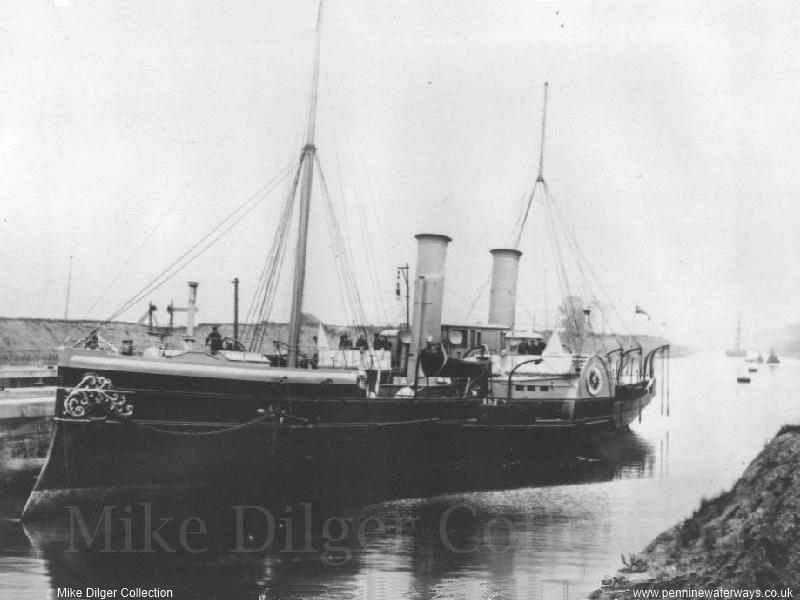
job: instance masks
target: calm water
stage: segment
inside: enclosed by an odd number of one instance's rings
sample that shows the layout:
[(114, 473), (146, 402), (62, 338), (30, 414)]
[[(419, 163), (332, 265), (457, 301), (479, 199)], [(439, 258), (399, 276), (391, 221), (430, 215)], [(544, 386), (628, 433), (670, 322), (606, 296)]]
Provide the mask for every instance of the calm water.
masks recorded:
[[(695, 356), (671, 362), (670, 416), (663, 415), (657, 398), (628, 434), (533, 468), (516, 464), (451, 468), (415, 487), (412, 476), (400, 485), (387, 479), (385, 501), (359, 506), (354, 501), (362, 496), (356, 485), (347, 489), (337, 505), (303, 504), (302, 498), (277, 506), (237, 509), (228, 507), (202, 519), (207, 531), (184, 536), (183, 550), (177, 523), (171, 522), (158, 531), (170, 552), (151, 537), (154, 552), (146, 552), (146, 536), (137, 517), (127, 536), (124, 521), (116, 522), (106, 548), (102, 534), (90, 548), (62, 522), (23, 527), (16, 519), (25, 493), (4, 492), (0, 502), (0, 596), (18, 598), (53, 598), (57, 587), (116, 589), (118, 599), (121, 588), (172, 589), (176, 598), (284, 598), (498, 598), (583, 598), (620, 565), (620, 554), (638, 551), (660, 532), (695, 509), (703, 496), (712, 496), (730, 485), (782, 423), (800, 421), (800, 362), (789, 359), (774, 369), (761, 364), (750, 385), (736, 385), (736, 376), (746, 371), (736, 360), (713, 356)], [(184, 532), (200, 531), (197, 519)], [(91, 530), (96, 522), (86, 515)]]

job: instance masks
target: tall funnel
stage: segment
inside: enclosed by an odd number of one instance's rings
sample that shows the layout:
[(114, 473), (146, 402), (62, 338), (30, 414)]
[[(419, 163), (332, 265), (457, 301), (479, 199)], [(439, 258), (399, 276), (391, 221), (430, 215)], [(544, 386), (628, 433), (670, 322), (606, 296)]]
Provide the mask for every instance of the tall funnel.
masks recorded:
[(197, 310), (196, 303), (198, 282), (188, 282), (189, 290), (189, 294), (187, 312), (187, 317), (186, 336), (191, 339), (194, 335), (194, 321), (195, 313)]
[(436, 234), (419, 234), (415, 236), (418, 242), (414, 297), (414, 330), (417, 335), (416, 343), (418, 347), (423, 346), (428, 340), (439, 341), (441, 337), (441, 322), (443, 299), (445, 267), (448, 244), (453, 240), (448, 236)]
[(493, 261), (488, 319), (490, 323), (503, 325), (511, 329), (515, 327), (515, 313), (519, 262), (522, 252), (515, 249), (492, 249)]

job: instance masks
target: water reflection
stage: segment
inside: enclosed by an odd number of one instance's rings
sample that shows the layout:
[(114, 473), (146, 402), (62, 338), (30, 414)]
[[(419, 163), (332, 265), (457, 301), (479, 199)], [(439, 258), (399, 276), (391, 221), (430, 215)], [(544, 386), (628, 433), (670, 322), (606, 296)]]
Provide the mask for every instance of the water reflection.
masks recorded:
[[(669, 419), (654, 402), (631, 432), (598, 444), (541, 454), (533, 450), (489, 462), (483, 455), (448, 467), (373, 473), (298, 473), (291, 485), (255, 502), (232, 497), (219, 511), (202, 506), (184, 516), (203, 516), (208, 532), (188, 539), (206, 549), (196, 554), (178, 545), (169, 553), (153, 541), (153, 552), (102, 552), (101, 546), (69, 548), (69, 520), (26, 527), (6, 519), (18, 516), (26, 495), (0, 490), (0, 589), (10, 597), (40, 599), (62, 586), (113, 588), (131, 587), (173, 589), (173, 598), (295, 598), (531, 598), (580, 600), (620, 566), (620, 554), (635, 551), (697, 507), (702, 496), (711, 496), (730, 486), (780, 425), (800, 418), (800, 406), (787, 391), (800, 386), (800, 362), (789, 359), (775, 369), (760, 369), (748, 387), (736, 384), (738, 362), (711, 354), (672, 361)], [(238, 534), (235, 504), (255, 504), (270, 511), (275, 523), (273, 540), (262, 548), (269, 535), (265, 514), (255, 509), (244, 510)], [(145, 534), (132, 525), (142, 519), (132, 511), (130, 549), (142, 550)], [(113, 549), (125, 548), (125, 521), (114, 521)], [(159, 530), (171, 549), (179, 535), (177, 520)], [(179, 516), (172, 507), (159, 507), (160, 515)], [(248, 551), (236, 552), (238, 540)], [(306, 503), (311, 505), (312, 515), (306, 518)], [(126, 518), (121, 506), (114, 516)]]
[[(443, 467), (379, 474), (314, 474), (313, 486), (293, 486), (292, 494), (275, 492), (267, 501), (239, 503), (233, 496), (225, 506), (197, 506), (177, 513), (174, 507), (143, 505), (110, 508), (104, 513), (86, 514), (75, 511), (67, 518), (25, 526), (7, 521), (0, 528), (0, 545), (14, 544), (16, 556), (24, 555), (45, 566), (51, 588), (97, 589), (93, 597), (102, 597), (102, 590), (128, 588), (172, 590), (175, 598), (287, 599), (314, 598), (546, 598), (570, 594), (568, 571), (587, 569), (580, 561), (608, 542), (607, 517), (624, 508), (604, 500), (591, 483), (658, 477), (665, 469), (663, 438), (658, 447), (633, 432), (628, 433), (544, 456), (528, 456), (497, 462), (480, 457)], [(576, 531), (575, 520), (585, 523)]]

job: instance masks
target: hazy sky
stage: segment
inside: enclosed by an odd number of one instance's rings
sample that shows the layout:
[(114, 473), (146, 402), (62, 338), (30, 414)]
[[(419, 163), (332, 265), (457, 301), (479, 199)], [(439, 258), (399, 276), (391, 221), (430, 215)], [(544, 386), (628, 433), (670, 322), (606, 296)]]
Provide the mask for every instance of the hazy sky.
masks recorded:
[[(741, 309), (746, 337), (798, 320), (800, 137), (800, 6), (795, 2), (530, 2), (327, 0), (325, 12), (317, 147), (360, 279), (365, 307), (371, 318), (399, 320), (403, 306), (394, 299), (394, 268), (415, 258), (415, 232), (451, 235), (445, 318), (463, 320), (491, 270), (488, 249), (505, 246), (538, 166), (543, 81), (550, 81), (545, 176), (583, 251), (620, 313), (633, 322), (633, 305), (641, 304), (681, 341), (714, 332), (730, 344), (737, 312)], [(70, 317), (106, 317), (300, 153), (303, 137), (316, 13), (316, 2), (83, 1), (33, 2), (26, 0), (0, 4), (0, 233), (3, 239), (0, 315), (63, 317), (69, 257), (74, 256)], [(249, 299), (275, 229), (284, 185), (216, 245), (151, 297), (158, 306), (186, 301), (186, 279), (198, 280), (201, 321), (230, 320), (233, 276), (242, 279), (242, 298)], [(313, 245), (307, 310), (334, 321), (341, 318), (322, 217), (312, 223)], [(519, 322), (543, 312), (536, 241), (542, 213), (535, 208), (523, 252)], [(486, 320), (486, 291), (470, 319)], [(146, 308), (144, 300), (122, 317), (136, 321)]]

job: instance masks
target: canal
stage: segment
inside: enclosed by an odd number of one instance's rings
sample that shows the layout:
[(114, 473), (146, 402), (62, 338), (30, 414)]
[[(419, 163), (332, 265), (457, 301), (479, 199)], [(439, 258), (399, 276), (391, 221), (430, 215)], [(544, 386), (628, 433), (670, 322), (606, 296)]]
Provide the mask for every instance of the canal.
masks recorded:
[(17, 520), (27, 491), (24, 485), (6, 486), (0, 494), (0, 588), (4, 597), (41, 599), (81, 591), (84, 597), (169, 597), (185, 599), (420, 598), (581, 599), (621, 566), (621, 556), (641, 549), (660, 532), (691, 513), (702, 499), (727, 489), (783, 423), (799, 421), (800, 407), (795, 391), (800, 383), (800, 362), (787, 359), (777, 367), (760, 366), (749, 385), (735, 383), (744, 365), (719, 355), (696, 355), (671, 361), (669, 413), (658, 397), (628, 433), (545, 460), (493, 464), (478, 462), (418, 473), (387, 474), (379, 481), (320, 480), (314, 484), (332, 490), (323, 501), (296, 496), (260, 506), (235, 504), (194, 513), (153, 513), (145, 506), (120, 507), (101, 516), (76, 512), (68, 520), (24, 525)]

